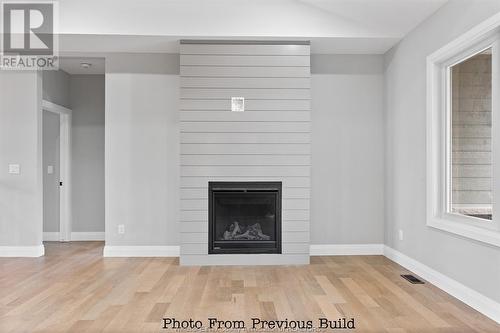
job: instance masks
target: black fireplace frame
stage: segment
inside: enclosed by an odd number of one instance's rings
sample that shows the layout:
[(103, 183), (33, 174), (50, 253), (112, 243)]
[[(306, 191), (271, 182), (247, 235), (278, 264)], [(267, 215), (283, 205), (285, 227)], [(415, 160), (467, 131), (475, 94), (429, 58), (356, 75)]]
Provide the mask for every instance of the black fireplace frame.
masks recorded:
[[(208, 206), (209, 210), (208, 215), (208, 254), (259, 254), (265, 253), (282, 254), (282, 237), (281, 233), (282, 227), (282, 182), (265, 182), (261, 181), (251, 182), (214, 182), (210, 181), (208, 184)], [(275, 235), (276, 240), (273, 247), (258, 247), (258, 243), (264, 241), (246, 242), (249, 247), (222, 247), (214, 246), (215, 222), (214, 195), (219, 192), (239, 192), (269, 192), (276, 193), (276, 212)], [(242, 241), (238, 241), (238, 245), (244, 244)], [(232, 243), (227, 241), (227, 244)]]

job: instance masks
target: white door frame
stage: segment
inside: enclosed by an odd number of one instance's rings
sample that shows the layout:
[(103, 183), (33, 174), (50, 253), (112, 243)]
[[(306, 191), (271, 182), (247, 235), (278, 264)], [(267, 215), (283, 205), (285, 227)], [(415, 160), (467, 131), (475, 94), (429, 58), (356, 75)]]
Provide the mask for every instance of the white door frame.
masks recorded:
[(62, 182), (62, 186), (60, 186), (60, 216), (59, 239), (61, 241), (71, 241), (72, 212), (71, 205), (71, 126), (72, 110), (57, 104), (44, 100), (42, 102), (42, 110), (58, 114), (60, 118), (60, 182)]

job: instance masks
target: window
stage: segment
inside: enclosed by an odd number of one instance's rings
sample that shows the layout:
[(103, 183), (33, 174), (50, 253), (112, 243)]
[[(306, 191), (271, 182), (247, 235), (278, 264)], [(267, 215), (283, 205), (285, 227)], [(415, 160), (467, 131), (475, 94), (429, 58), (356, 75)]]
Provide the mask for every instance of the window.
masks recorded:
[(449, 170), (449, 175), (447, 187), (449, 191), (447, 204), (448, 212), (486, 220), (492, 220), (492, 163), (491, 159), (492, 151), (491, 137), (492, 121), (491, 115), (492, 111), (492, 50), (490, 46), (485, 50), (449, 67), (449, 74), (448, 78), (450, 109), (447, 121), (451, 130), (447, 139), (450, 143), (450, 148), (448, 152)]
[(500, 93), (496, 93), (500, 88), (500, 62), (499, 22), (488, 22), (479, 26), (432, 54), (427, 59), (427, 225), (463, 236), (491, 244), (500, 246), (500, 219), (497, 213), (500, 206), (494, 201), (500, 193), (500, 144)]

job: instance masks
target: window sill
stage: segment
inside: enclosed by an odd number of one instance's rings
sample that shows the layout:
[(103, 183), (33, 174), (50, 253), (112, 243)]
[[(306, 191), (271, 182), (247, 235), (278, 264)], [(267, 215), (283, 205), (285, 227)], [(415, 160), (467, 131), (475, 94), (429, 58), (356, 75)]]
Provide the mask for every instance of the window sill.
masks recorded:
[(436, 217), (428, 219), (427, 224), (430, 227), (434, 228), (458, 235), (467, 238), (472, 239), (484, 243), (495, 246), (500, 247), (500, 231), (492, 230), (487, 229), (475, 226), (460, 222), (447, 220), (442, 218), (437, 218)]

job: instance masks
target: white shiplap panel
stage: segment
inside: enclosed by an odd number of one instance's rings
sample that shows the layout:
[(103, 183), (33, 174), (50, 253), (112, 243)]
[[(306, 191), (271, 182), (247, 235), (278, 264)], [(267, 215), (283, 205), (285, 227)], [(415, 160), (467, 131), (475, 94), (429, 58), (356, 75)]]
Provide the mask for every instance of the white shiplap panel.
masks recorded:
[(184, 55), (241, 55), (245, 56), (252, 55), (263, 55), (286, 56), (294, 55), (309, 56), (310, 54), (310, 45), (304, 44), (290, 44), (286, 45), (272, 44), (264, 45), (266, 44), (227, 44), (195, 43), (191, 44), (187, 43), (181, 43), (180, 48), (180, 53)]
[(309, 221), (293, 221), (287, 220), (289, 221), (282, 221), (282, 230), (284, 231), (299, 232), (309, 232)]
[(282, 234), (282, 242), (285, 243), (308, 243), (309, 241), (309, 232), (296, 232), (284, 231)]
[[(287, 223), (287, 221), (309, 221), (310, 214), (308, 210), (283, 210), (282, 217), (283, 223)], [(203, 222), (208, 223), (208, 211), (195, 211), (181, 210), (181, 221), (190, 222)]]
[(228, 143), (242, 143), (257, 144), (255, 143), (266, 144), (287, 143), (289, 144), (298, 143), (303, 144), (312, 142), (310, 133), (272, 133), (274, 132), (267, 133), (222, 133), (180, 133), (180, 141), (183, 143)]
[(181, 77), (181, 86), (185, 88), (272, 88), (270, 89), (279, 88), (281, 89), (286, 88), (310, 88), (310, 78), (250, 78), (234, 77), (230, 78), (224, 77)]
[(264, 133), (268, 132), (279, 133), (310, 133), (311, 126), (310, 122), (251, 122), (247, 121), (239, 122), (187, 122), (185, 121), (180, 123), (181, 132), (222, 133), (237, 133), (241, 132), (250, 133)]
[(196, 199), (182, 199), (181, 198), (180, 203), (181, 210), (196, 211), (207, 211), (208, 213), (208, 200)]
[(206, 211), (189, 211), (181, 210), (180, 213), (180, 219), (181, 223), (184, 222), (202, 222), (206, 224), (208, 224), (208, 212)]
[(309, 210), (284, 210), (282, 216), (283, 220), (298, 221), (309, 221), (310, 215)]
[[(190, 211), (208, 211), (208, 199), (194, 199), (188, 198), (190, 199), (181, 199), (180, 204), (181, 210)], [(309, 199), (282, 199), (282, 209), (287, 210), (309, 210)]]
[(180, 265), (233, 265), (236, 263), (239, 265), (295, 265), (299, 264), (302, 265), (309, 264), (310, 260), (309, 253), (287, 253), (283, 252), (282, 254), (258, 254), (249, 256), (245, 254), (232, 254), (210, 255), (202, 254), (204, 255), (196, 255), (184, 254), (180, 256)]
[[(310, 100), (303, 100), (295, 99), (285, 100), (281, 99), (277, 100), (254, 100), (246, 98), (245, 101), (245, 111), (310, 111), (311, 107)], [(193, 99), (184, 99), (180, 101), (180, 110), (187, 111), (224, 110), (231, 111), (231, 98), (225, 99), (201, 99), (197, 100)]]
[[(303, 232), (290, 232), (284, 231), (282, 235), (282, 243), (287, 244), (300, 244), (308, 246), (309, 238), (309, 234), (307, 231)], [(208, 232), (186, 232), (181, 234), (181, 244), (198, 244), (206, 247), (208, 239)], [(301, 251), (307, 251), (307, 248), (300, 246)], [(289, 248), (284, 245), (283, 248), (283, 252), (288, 252), (284, 250)]]
[(310, 202), (309, 198), (305, 198), (307, 199), (282, 199), (282, 208), (285, 210), (309, 210), (310, 208)]
[(310, 175), (310, 167), (304, 166), (183, 166), (181, 169), (181, 176), (230, 176), (234, 177), (241, 176), (251, 176), (255, 177), (259, 176), (290, 177), (305, 177)]
[[(208, 187), (206, 186), (201, 188), (180, 188), (180, 199), (201, 199), (208, 200)], [(283, 188), (282, 193), (282, 199), (310, 199), (310, 188)]]
[(188, 77), (203, 77), (207, 76), (218, 77), (310, 77), (310, 69), (307, 67), (225, 67), (203, 66), (180, 66), (180, 72), (181, 76)]
[(289, 188), (285, 188), (283, 192), (283, 196), (287, 198), (296, 199), (310, 199), (310, 188), (304, 188), (294, 187), (296, 188), (291, 187)]
[(185, 233), (181, 233), (181, 238), (180, 240), (182, 244), (203, 244), (207, 247), (208, 237), (208, 232), (183, 232)]
[[(208, 247), (206, 244), (186, 243), (181, 248), (181, 255), (208, 255)], [(309, 254), (309, 243), (285, 243), (282, 247), (282, 254), (288, 254), (286, 253), (293, 254), (300, 253)], [(204, 257), (203, 259), (204, 264), (211, 264)], [(220, 258), (220, 255), (216, 256), (211, 255), (210, 258)], [(241, 261), (236, 260), (233, 264), (238, 264), (238, 261), (241, 265)]]
[(188, 99), (218, 99), (227, 100), (234, 96), (243, 96), (247, 100), (255, 99), (258, 100), (283, 100), (285, 104), (287, 100), (310, 100), (311, 96), (310, 89), (269, 89), (259, 88), (249, 89), (233, 88), (235, 87), (220, 89), (222, 88), (187, 88), (181, 87), (181, 100)]
[(290, 165), (311, 166), (311, 157), (308, 155), (181, 155), (180, 160), (180, 164), (183, 166), (198, 166), (196, 165), (206, 166), (213, 165), (211, 166), (238, 165), (245, 165), (250, 166), (257, 165), (283, 166)]
[(284, 243), (282, 246), (282, 252), (286, 254), (304, 254), (302, 253), (308, 254), (309, 252), (309, 247), (310, 247), (308, 242), (303, 242), (305, 243)]
[(183, 66), (193, 65), (198, 66), (252, 66), (263, 67), (261, 66), (278, 67), (282, 66), (291, 67), (301, 66), (310, 67), (310, 57), (305, 55), (303, 56), (296, 56), (292, 55), (286, 56), (256, 56), (248, 55), (244, 56), (230, 55), (181, 55), (180, 60), (180, 65)]
[(259, 111), (232, 112), (228, 110), (229, 111), (180, 111), (180, 121), (225, 121), (260, 121), (258, 122), (267, 121), (277, 121), (286, 122), (309, 121), (311, 120), (311, 112), (307, 111), (267, 111), (263, 112)]
[(208, 244), (204, 244), (182, 243), (182, 245), (180, 251), (180, 255), (208, 255)]
[[(282, 218), (283, 254), (262, 256), (269, 263), (306, 263), (309, 252), (310, 158), (311, 105), (309, 59), (309, 46), (267, 45), (186, 43), (181, 44), (181, 94), (180, 98), (181, 156), (181, 228), (181, 261), (188, 263), (250, 263), (253, 256), (244, 256), (208, 255), (208, 181), (281, 181), (283, 185)], [(235, 96), (245, 96), (246, 112), (237, 114), (230, 112), (230, 99)]]
[[(189, 143), (181, 143), (181, 153), (184, 155), (197, 155), (214, 154), (223, 155), (221, 154), (240, 155), (250, 154), (257, 155), (271, 154), (280, 155), (310, 155), (311, 148), (310, 144), (208, 144), (210, 143), (205, 144), (201, 143), (197, 144)], [(235, 156), (234, 159), (236, 159), (240, 156)]]
[[(243, 181), (265, 181), (274, 182), (281, 181), (283, 188), (297, 188), (297, 190), (304, 188), (310, 188), (311, 182), (309, 176), (299, 177), (267, 176), (259, 176), (255, 177), (243, 176), (230, 177), (226, 176), (205, 176), (187, 177), (181, 177), (180, 184), (181, 188), (200, 188), (207, 187), (209, 181), (230, 181), (234, 182)], [(287, 193), (293, 193), (293, 190), (286, 189)]]
[[(181, 234), (184, 233), (194, 233), (192, 232), (201, 233), (208, 233), (208, 223), (203, 221), (200, 221), (196, 222), (185, 222), (180, 224), (180, 230)], [(292, 230), (290, 231), (294, 231), (293, 228), (295, 227), (291, 226)], [(298, 225), (297, 228), (299, 227)]]

